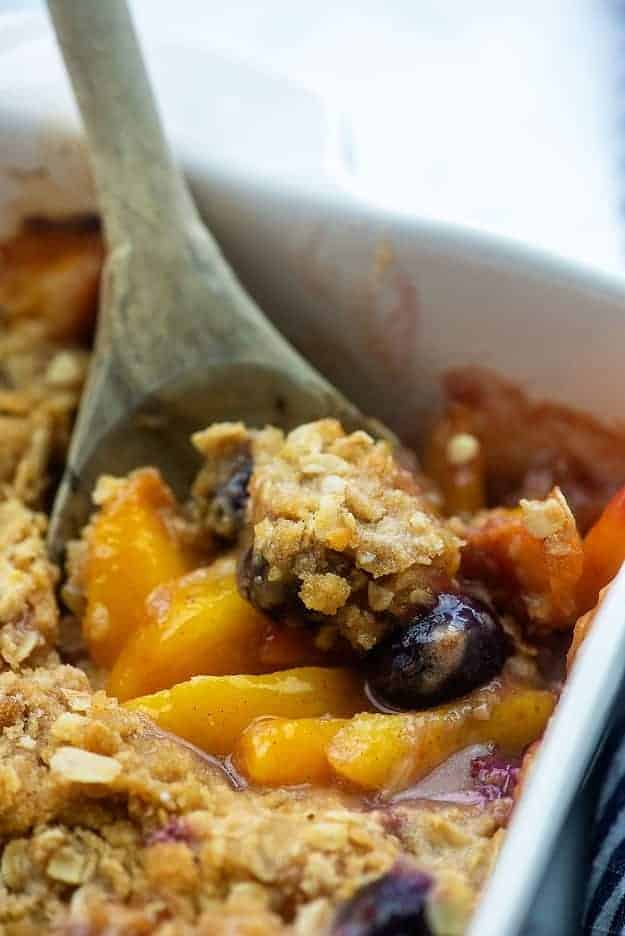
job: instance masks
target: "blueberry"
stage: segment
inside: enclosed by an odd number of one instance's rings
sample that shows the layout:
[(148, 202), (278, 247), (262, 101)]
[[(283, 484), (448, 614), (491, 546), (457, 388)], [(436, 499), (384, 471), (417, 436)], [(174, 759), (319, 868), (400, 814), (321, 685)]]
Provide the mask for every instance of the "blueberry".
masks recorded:
[(331, 936), (432, 936), (425, 915), (425, 901), (432, 884), (432, 878), (408, 865), (398, 863), (391, 871), (362, 888), (337, 911)]
[(366, 658), (368, 681), (373, 697), (390, 706), (407, 709), (430, 707), (462, 696), (491, 679), (500, 672), (509, 651), (508, 639), (495, 613), (486, 605), (476, 599), (454, 594), (440, 594), (434, 607), (416, 614), (402, 631), (392, 634), (371, 651)]
[(248, 545), (244, 542), (239, 558), (237, 568), (237, 582), (239, 592), (248, 602), (275, 620), (283, 620), (293, 608), (299, 605), (296, 589), (291, 581), (272, 580), (269, 574), (270, 568), (269, 564), (264, 557), (255, 551), (252, 544)]
[(244, 524), (246, 507), (248, 498), (248, 487), (252, 471), (252, 459), (247, 455), (241, 455), (233, 462), (230, 472), (216, 490), (211, 504), (210, 513), (211, 525), (217, 534), (228, 540), (235, 538), (241, 530)]
[[(275, 571), (261, 553), (256, 550), (248, 532), (243, 539), (237, 570), (238, 589), (241, 595), (252, 605), (277, 621), (288, 622), (293, 626), (316, 626), (323, 623), (324, 618), (320, 613), (307, 609), (299, 597), (301, 582), (293, 568), (281, 571), (280, 577), (271, 574)], [(317, 569), (320, 573), (331, 572), (346, 579), (352, 568), (349, 561), (339, 553), (327, 549), (323, 563), (317, 559)]]

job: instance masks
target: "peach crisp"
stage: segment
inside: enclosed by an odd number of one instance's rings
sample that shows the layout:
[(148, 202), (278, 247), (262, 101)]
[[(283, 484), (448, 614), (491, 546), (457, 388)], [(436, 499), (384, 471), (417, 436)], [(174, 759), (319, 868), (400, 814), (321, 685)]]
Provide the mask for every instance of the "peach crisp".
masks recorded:
[(97, 224), (27, 229), (0, 250), (0, 361), (3, 375), (0, 390), (0, 579), (0, 932), (15, 936), (37, 933), (181, 936), (373, 936), (393, 932), (458, 936), (464, 932), (497, 854), (518, 793), (558, 699), (564, 678), (593, 623), (596, 606), (625, 557), (625, 439), (565, 408), (533, 403), (492, 373), (458, 372), (446, 377), (447, 407), (431, 431), (420, 470), (413, 455), (327, 418), (291, 430), (226, 422), (201, 428), (193, 437), (200, 468), (191, 489), (178, 500), (154, 464), (123, 477), (101, 477), (93, 493), (93, 515), (58, 570), (45, 551), (46, 516), (84, 378), (103, 251)]

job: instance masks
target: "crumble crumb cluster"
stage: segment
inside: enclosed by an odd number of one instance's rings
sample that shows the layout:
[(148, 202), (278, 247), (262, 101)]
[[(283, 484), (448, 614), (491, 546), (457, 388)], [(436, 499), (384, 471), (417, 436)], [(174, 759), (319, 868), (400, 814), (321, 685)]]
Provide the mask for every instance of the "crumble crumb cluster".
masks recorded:
[(434, 594), (451, 581), (459, 566), (461, 541), (435, 510), (426, 487), (420, 485), (418, 477), (398, 464), (387, 442), (375, 441), (361, 430), (347, 435), (336, 420), (326, 419), (294, 429), (286, 436), (275, 428), (248, 433), (241, 424), (218, 425), (195, 437), (195, 443), (208, 460), (193, 493), (221, 498), (230, 465), (239, 465), (243, 453), (251, 453), (254, 467), (249, 486), (247, 517), (253, 535), (241, 568), (242, 587), (252, 604), (275, 615), (301, 617), (325, 625), (326, 640), (333, 628), (361, 652), (370, 649), (410, 608), (431, 604)]
[(0, 484), (8, 484), (19, 499), (30, 505), (39, 506), (50, 485), (51, 477), (62, 465), (73, 417), (84, 381), (89, 355), (84, 345), (93, 325), (97, 304), (99, 276), (103, 257), (103, 246), (96, 224), (90, 220), (64, 225), (40, 223), (25, 229), (10, 241), (0, 245), (0, 434), (2, 441), (0, 456)]
[(8, 495), (0, 504), (0, 669), (39, 665), (52, 656), (58, 633), (58, 611), (53, 589), (58, 579), (58, 571), (48, 559), (42, 537), (46, 527), (45, 517), (31, 511), (15, 498)]
[(43, 323), (26, 321), (5, 330), (0, 329), (0, 435), (2, 439), (0, 454), (0, 484), (8, 485), (17, 497), (26, 504), (38, 506), (49, 487), (50, 470), (61, 465), (86, 372), (88, 355), (83, 349), (64, 346), (49, 337)]

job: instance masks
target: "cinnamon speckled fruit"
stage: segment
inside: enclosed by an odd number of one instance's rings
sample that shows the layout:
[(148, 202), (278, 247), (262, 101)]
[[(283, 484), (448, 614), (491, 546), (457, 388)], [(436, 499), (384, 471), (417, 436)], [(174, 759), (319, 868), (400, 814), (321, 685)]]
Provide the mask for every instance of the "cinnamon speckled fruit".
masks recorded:
[(396, 792), (421, 779), (455, 753), (470, 744), (494, 742), (501, 750), (499, 760), (504, 764), (504, 755), (518, 754), (541, 734), (555, 705), (555, 695), (547, 691), (505, 686), (496, 680), (458, 701), (420, 713), (396, 714), (362, 713), (350, 718), (258, 718), (244, 731), (235, 748), (235, 762), (240, 771), (254, 783), (273, 786), (325, 783), (338, 777), (357, 787), (373, 791)]
[(100, 665), (110, 666), (118, 656), (127, 640), (146, 620), (146, 598), (154, 588), (182, 575), (191, 569), (196, 559), (177, 537), (174, 521), (176, 506), (173, 494), (156, 470), (147, 468), (135, 471), (114, 490), (88, 528), (85, 573), (86, 610), (83, 622), (83, 632), (91, 657)]
[(260, 718), (251, 724), (243, 733), (235, 751), (234, 763), (243, 775), (255, 784), (269, 786), (284, 786), (308, 783), (326, 783), (332, 780), (333, 772), (326, 755), (328, 745), (337, 732), (347, 724), (347, 720), (338, 718), (302, 718), (296, 719), (274, 718)]
[(405, 788), (421, 779), (458, 750), (471, 744), (494, 743), (506, 754), (517, 754), (541, 735), (555, 706), (556, 695), (549, 691), (506, 686), (496, 680), (460, 700), (420, 713), (386, 714), (358, 714), (338, 731), (328, 746), (327, 755), (329, 763), (340, 778), (359, 788), (392, 793)]
[(122, 701), (170, 687), (195, 675), (222, 675), (265, 672), (273, 667), (261, 663), (260, 654), (267, 625), (267, 619), (239, 595), (236, 584), (233, 558), (223, 557), (211, 565), (194, 571), (155, 590), (146, 602), (145, 621), (129, 639), (112, 669), (108, 690)]
[(364, 696), (361, 679), (352, 670), (315, 667), (301, 667), (266, 675), (198, 676), (162, 691), (132, 700), (126, 706), (146, 712), (162, 728), (180, 736), (211, 754), (222, 755), (233, 752), (241, 734), (255, 718), (266, 715), (294, 718), (330, 715), (344, 717), (366, 710), (367, 702)]

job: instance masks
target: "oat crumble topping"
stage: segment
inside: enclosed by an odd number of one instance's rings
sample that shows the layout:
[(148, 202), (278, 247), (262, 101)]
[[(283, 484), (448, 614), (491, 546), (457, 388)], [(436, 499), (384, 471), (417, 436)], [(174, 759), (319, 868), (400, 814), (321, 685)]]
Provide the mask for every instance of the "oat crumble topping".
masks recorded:
[(248, 598), (261, 609), (277, 614), (301, 613), (315, 622), (331, 623), (356, 649), (369, 650), (412, 606), (430, 604), (436, 591), (452, 580), (459, 566), (461, 541), (436, 512), (427, 491), (419, 485), (419, 479), (399, 465), (387, 442), (375, 441), (363, 431), (346, 434), (336, 420), (328, 419), (302, 426), (285, 436), (274, 429), (249, 434), (254, 466), (249, 488), (248, 520), (252, 536), (242, 573)]

